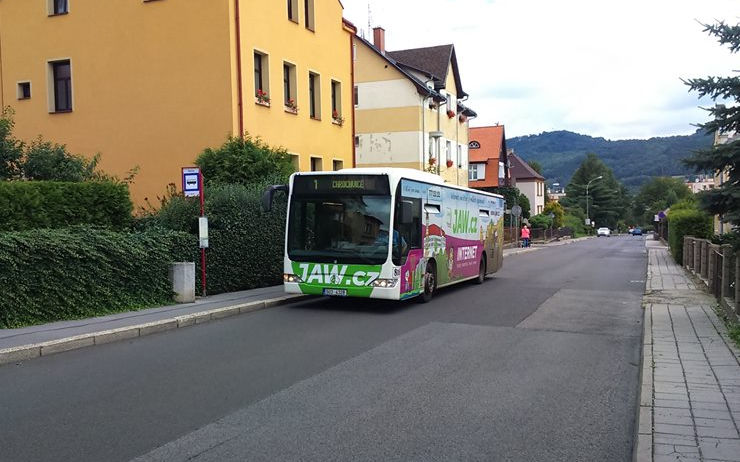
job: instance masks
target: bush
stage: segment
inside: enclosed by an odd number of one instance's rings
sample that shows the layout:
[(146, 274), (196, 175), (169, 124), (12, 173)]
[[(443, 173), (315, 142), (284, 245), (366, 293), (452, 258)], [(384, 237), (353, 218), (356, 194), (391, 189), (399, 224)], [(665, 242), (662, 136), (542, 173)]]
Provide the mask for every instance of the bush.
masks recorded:
[(61, 320), (85, 318), (172, 302), (171, 286), (168, 279), (168, 271), (171, 261), (192, 261), (196, 242), (190, 234), (157, 229), (141, 233), (122, 233), (90, 227), (73, 227), (64, 229), (43, 229), (20, 232), (0, 233), (0, 285), (5, 289), (0, 304), (0, 328), (9, 328)]
[(548, 215), (542, 214), (537, 215), (533, 216), (529, 219), (530, 224), (532, 228), (540, 228), (542, 229), (547, 228), (551, 228), (553, 220), (550, 219)]
[(266, 178), (277, 177), (287, 178), (294, 170), (290, 154), (283, 148), (272, 148), (259, 138), (253, 138), (247, 135), (243, 137), (230, 137), (222, 146), (217, 149), (208, 148), (199, 155), (195, 162), (201, 169), (206, 184), (218, 183), (241, 184), (248, 185), (261, 182)]
[[(267, 180), (261, 183), (249, 185), (226, 184), (207, 186), (205, 190), (205, 208), (209, 223), (209, 247), (206, 252), (207, 262), (208, 294), (213, 294), (275, 285), (282, 282), (285, 227), (287, 201), (284, 195), (276, 195), (273, 211), (264, 214), (261, 209), (261, 197), (265, 186), (275, 182)], [(198, 198), (187, 198), (177, 195), (167, 199), (160, 210), (147, 220), (148, 226), (160, 226), (174, 230), (197, 234), (197, 223), (199, 212)], [(196, 264), (200, 273), (200, 263), (199, 258)]]
[(19, 231), (40, 228), (58, 228), (81, 224), (91, 224), (120, 230), (130, 225), (132, 206), (127, 185), (109, 181), (89, 182), (4, 181), (0, 185), (0, 208), (3, 212), (0, 216), (0, 231)]
[(683, 208), (671, 209), (668, 214), (668, 241), (671, 252), (675, 260), (679, 265), (683, 265), (683, 240), (684, 236), (693, 236), (697, 238), (709, 238), (713, 232), (712, 218), (707, 214), (696, 209)]

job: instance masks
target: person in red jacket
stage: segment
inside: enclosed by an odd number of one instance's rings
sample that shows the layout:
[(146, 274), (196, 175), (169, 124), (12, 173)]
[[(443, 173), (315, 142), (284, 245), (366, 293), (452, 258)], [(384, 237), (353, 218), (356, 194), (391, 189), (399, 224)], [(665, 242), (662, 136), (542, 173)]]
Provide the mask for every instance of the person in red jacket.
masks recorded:
[(525, 223), (521, 231), (522, 246), (525, 247), (529, 247), (530, 243), (530, 231)]

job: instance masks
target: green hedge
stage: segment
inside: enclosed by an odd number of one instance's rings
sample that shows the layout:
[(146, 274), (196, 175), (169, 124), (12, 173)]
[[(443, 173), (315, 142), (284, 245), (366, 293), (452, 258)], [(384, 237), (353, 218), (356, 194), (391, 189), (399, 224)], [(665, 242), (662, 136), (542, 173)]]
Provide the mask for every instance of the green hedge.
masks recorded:
[[(242, 290), (279, 284), (282, 282), (285, 227), (287, 201), (284, 194), (276, 194), (273, 211), (266, 213), (261, 210), (261, 197), (266, 185), (280, 182), (276, 179), (247, 186), (234, 184), (207, 186), (205, 192), (206, 215), (209, 220), (209, 247), (206, 252), (207, 262), (208, 294)], [(159, 226), (196, 235), (199, 210), (198, 199), (176, 196), (169, 199), (156, 215), (143, 219), (144, 226)], [(198, 283), (200, 278), (200, 260), (196, 260)]]
[(127, 185), (108, 181), (82, 182), (20, 181), (1, 181), (0, 186), (0, 219), (0, 231), (20, 231), (41, 228), (61, 228), (74, 225), (85, 224), (107, 227), (120, 230), (130, 225), (132, 206)]
[(670, 210), (668, 214), (668, 238), (670, 249), (675, 261), (681, 266), (683, 263), (683, 240), (684, 236), (693, 236), (697, 238), (709, 238), (713, 232), (712, 218), (705, 213), (695, 209), (679, 209), (677, 210)]
[(197, 242), (192, 235), (157, 228), (144, 232), (118, 232), (82, 226), (63, 229), (42, 229), (19, 232), (0, 233), (0, 286), (4, 288), (0, 303), (0, 328), (9, 328), (68, 319), (79, 319), (172, 302), (171, 286), (168, 280), (169, 264), (174, 261), (192, 261)]

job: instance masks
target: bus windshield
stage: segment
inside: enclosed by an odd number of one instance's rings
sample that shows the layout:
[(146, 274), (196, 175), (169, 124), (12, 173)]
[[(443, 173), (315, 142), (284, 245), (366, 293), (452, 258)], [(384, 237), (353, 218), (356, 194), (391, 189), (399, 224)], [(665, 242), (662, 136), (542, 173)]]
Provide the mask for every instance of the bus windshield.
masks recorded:
[(391, 196), (363, 195), (342, 196), (330, 195), (321, 196), (293, 197), (290, 206), (288, 241), (288, 256), (295, 261), (320, 262), (334, 262), (344, 264), (381, 264), (385, 262), (388, 255)]

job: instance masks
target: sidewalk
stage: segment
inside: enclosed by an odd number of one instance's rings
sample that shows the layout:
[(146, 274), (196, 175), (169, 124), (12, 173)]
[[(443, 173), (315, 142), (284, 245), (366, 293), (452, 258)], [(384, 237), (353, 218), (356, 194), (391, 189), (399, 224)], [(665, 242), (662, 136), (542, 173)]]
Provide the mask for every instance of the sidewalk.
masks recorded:
[[(173, 329), (185, 327), (231, 316), (302, 300), (309, 296), (284, 294), (282, 285), (217, 295), (198, 299), (194, 303), (170, 305), (137, 311), (126, 312), (83, 320), (63, 321), (17, 329), (0, 329), (0, 365), (26, 360), (74, 349), (142, 336)], [(559, 242), (525, 248), (504, 249), (504, 256), (533, 251), (543, 247), (572, 243), (581, 239), (566, 239)]]
[(646, 242), (648, 261), (646, 292), (643, 301), (645, 312), (642, 377), (636, 460), (640, 462), (687, 461), (740, 461), (740, 351), (729, 338), (724, 325), (712, 309), (718, 304), (715, 299), (696, 286), (685, 270), (675, 263), (666, 247), (659, 242), (648, 238)]

